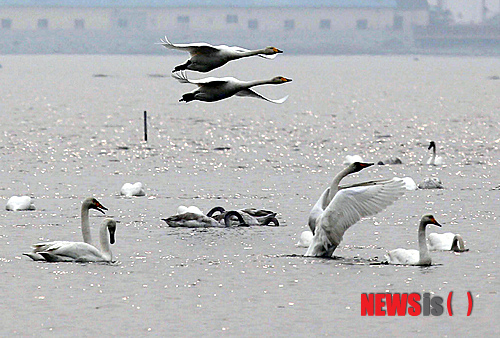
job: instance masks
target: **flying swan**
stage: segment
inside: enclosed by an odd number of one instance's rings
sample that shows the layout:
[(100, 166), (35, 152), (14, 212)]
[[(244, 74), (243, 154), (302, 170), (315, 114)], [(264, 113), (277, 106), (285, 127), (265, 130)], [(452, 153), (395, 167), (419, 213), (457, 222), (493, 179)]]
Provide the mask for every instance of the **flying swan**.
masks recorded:
[(90, 244), (83, 242), (57, 241), (53, 242), (37, 243), (32, 246), (34, 252), (23, 254), (35, 260), (41, 260), (37, 258), (40, 256), (47, 262), (112, 262), (112, 253), (108, 244), (115, 244), (116, 221), (111, 218), (104, 219), (100, 228), (100, 250)]
[(189, 52), (191, 57), (183, 64), (177, 66), (171, 71), (174, 72), (185, 70), (189, 70), (201, 72), (208, 72), (225, 64), (229, 61), (256, 55), (268, 59), (274, 59), (278, 53), (283, 53), (282, 51), (274, 47), (267, 47), (263, 49), (255, 50), (250, 50), (239, 47), (222, 45), (214, 46), (206, 43), (174, 44), (170, 42), (166, 36), (164, 39), (160, 39), (160, 44), (166, 48)]
[[(404, 184), (401, 180), (391, 179), (390, 180), (372, 181), (355, 184), (348, 187), (341, 187), (333, 196), (323, 211), (313, 208), (316, 213), (309, 217), (313, 222), (314, 236), (305, 256), (327, 257), (331, 257), (334, 251), (341, 241), (346, 230), (362, 218), (378, 213), (393, 203), (402, 196), (405, 190)], [(324, 192), (317, 204), (321, 208), (323, 202), (328, 200), (333, 191), (336, 183), (337, 176), (331, 187)], [(344, 175), (349, 171), (344, 169)], [(342, 171), (338, 176), (340, 181)]]
[(429, 266), (432, 262), (427, 245), (425, 232), (427, 224), (433, 224), (437, 226), (442, 227), (441, 226), (432, 215), (424, 215), (421, 219), (418, 230), (418, 236), (419, 250), (411, 249), (404, 249), (400, 248), (389, 251), (386, 257), (390, 265), (391, 264), (402, 264), (406, 265)]
[(232, 77), (217, 78), (212, 77), (196, 80), (191, 80), (187, 78), (185, 72), (173, 73), (171, 76), (181, 83), (188, 83), (197, 85), (199, 87), (191, 92), (183, 95), (179, 102), (189, 102), (195, 100), (210, 102), (217, 101), (228, 98), (234, 95), (250, 97), (262, 99), (274, 103), (279, 104), (285, 102), (288, 96), (276, 100), (267, 98), (249, 88), (256, 86), (270, 84), (280, 84), (290, 82), (293, 80), (280, 76), (278, 76), (268, 80), (242, 81)]

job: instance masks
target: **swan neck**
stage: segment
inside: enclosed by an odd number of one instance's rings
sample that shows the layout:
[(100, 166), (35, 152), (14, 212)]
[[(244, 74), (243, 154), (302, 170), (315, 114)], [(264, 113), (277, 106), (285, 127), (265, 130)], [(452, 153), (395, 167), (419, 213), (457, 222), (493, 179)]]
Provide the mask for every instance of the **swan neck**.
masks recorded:
[(425, 235), (426, 229), (426, 223), (425, 223), (421, 221), (418, 232), (418, 239), (419, 247), (420, 259), (421, 263), (424, 259), (429, 259), (430, 262), (430, 257), (426, 241), (426, 233)]
[(348, 166), (341, 171), (336, 175), (332, 181), (328, 195), (328, 197), (323, 206), (325, 208), (331, 201), (337, 192), (338, 192), (339, 188), (340, 181), (345, 177), (353, 172), (353, 168), (352, 166)]
[(248, 88), (260, 85), (268, 84), (272, 84), (274, 83), (270, 80), (256, 80), (252, 81), (248, 81), (246, 84), (247, 89)]
[(99, 233), (100, 237), (100, 244), (101, 252), (110, 256), (112, 255), (109, 244), (109, 239), (108, 228), (106, 224), (102, 224), (104, 225), (101, 225)]
[(83, 205), (81, 209), (81, 229), (84, 243), (92, 244), (92, 240), (91, 235), (89, 221), (89, 210), (87, 206)]
[(251, 50), (249, 51), (239, 52), (237, 56), (237, 58), (247, 57), (248, 56), (252, 56), (265, 53), (264, 52), (264, 50)]

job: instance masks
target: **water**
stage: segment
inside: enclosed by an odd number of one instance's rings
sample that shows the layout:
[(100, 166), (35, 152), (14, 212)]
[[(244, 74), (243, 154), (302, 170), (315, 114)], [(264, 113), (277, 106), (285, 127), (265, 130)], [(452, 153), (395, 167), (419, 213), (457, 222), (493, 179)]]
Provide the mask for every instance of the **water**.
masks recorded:
[[(489, 78), (500, 74), (499, 58), (410, 56), (280, 56), (272, 61), (255, 58), (231, 62), (209, 76), (234, 76), (245, 81), (282, 75), (294, 79), (290, 84), (260, 87), (255, 90), (274, 99), (289, 94), (289, 100), (280, 106), (249, 98), (233, 98), (216, 103), (177, 103), (182, 94), (195, 88), (169, 78), (172, 67), (184, 61), (184, 56), (51, 56), (3, 56), (0, 60), (1, 165), (0, 170), (0, 195), (5, 203), (11, 195), (33, 195), (37, 211), (27, 212), (0, 211), (0, 246), (1, 334), (5, 336), (169, 335), (182, 336), (259, 335), (292, 336), (332, 335), (453, 336), (466, 333), (478, 336), (498, 335), (498, 227), (500, 185), (499, 81)], [(305, 249), (295, 247), (311, 207), (342, 166), (345, 155), (357, 154), (372, 162), (398, 155), (404, 165), (374, 166), (344, 180), (350, 182), (396, 176), (411, 176), (418, 184), (424, 177), (438, 176), (447, 189), (409, 191), (390, 208), (351, 227), (336, 252), (337, 259), (317, 259), (301, 257)], [(106, 214), (119, 221), (114, 252), (117, 264), (38, 263), (22, 255), (33, 243), (45, 240), (81, 240), (78, 215), (82, 199), (92, 195), (110, 210)], [(171, 229), (161, 222), (181, 205), (196, 205), (206, 211), (217, 204), (227, 208), (258, 207), (276, 210), (283, 227), (258, 227), (239, 229)], [(427, 292), (445, 299), (452, 290), (454, 316), (426, 317), (361, 317), (360, 293), (390, 292), (395, 293)], [(469, 253), (431, 252), (434, 265), (426, 268), (370, 264), (382, 261), (385, 251), (399, 247), (417, 248), (417, 222), (425, 213), (432, 213), (444, 228), (428, 227), (428, 231), (462, 233)], [(145, 184), (147, 197), (129, 199), (118, 196), (121, 185), (139, 181)], [(447, 165), (440, 167), (423, 166), (429, 156), (426, 145), (433, 139)], [(143, 143), (143, 110), (149, 113), (149, 141)], [(103, 216), (91, 211), (94, 238)], [(475, 303), (471, 317), (467, 317), (467, 291), (471, 292)], [(191, 78), (208, 76), (189, 72)]]

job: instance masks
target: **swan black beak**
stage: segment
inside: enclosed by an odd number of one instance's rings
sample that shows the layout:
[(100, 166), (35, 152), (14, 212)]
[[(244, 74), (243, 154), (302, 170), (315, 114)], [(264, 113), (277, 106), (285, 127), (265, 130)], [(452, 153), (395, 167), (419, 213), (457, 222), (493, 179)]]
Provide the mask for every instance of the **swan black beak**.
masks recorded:
[(276, 48), (274, 48), (274, 52), (277, 53), (283, 53), (283, 51)]
[(431, 218), (432, 224), (433, 224), (437, 226), (441, 227), (443, 226), (439, 223), (437, 221), (434, 217)]
[(110, 237), (110, 244), (114, 244), (115, 242), (115, 230), (113, 229), (109, 229)]

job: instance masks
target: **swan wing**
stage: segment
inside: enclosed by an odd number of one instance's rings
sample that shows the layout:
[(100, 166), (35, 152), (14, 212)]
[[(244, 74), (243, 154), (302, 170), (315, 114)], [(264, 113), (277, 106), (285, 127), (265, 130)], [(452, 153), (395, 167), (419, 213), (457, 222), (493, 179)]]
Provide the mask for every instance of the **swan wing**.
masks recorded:
[(418, 250), (412, 249), (405, 249), (400, 248), (389, 251), (387, 254), (386, 258), (389, 264), (397, 264), (414, 265), (418, 264), (420, 258), (420, 254)]
[(221, 86), (228, 83), (232, 81), (237, 82), (236, 78), (227, 77), (221, 78), (211, 77), (195, 80), (188, 79), (187, 74), (183, 71), (173, 73), (170, 75), (181, 83), (188, 83), (198, 85), (200, 88), (201, 86), (208, 87), (216, 87)]
[(377, 185), (359, 186), (340, 190), (334, 197), (323, 214), (318, 220), (319, 224), (332, 244), (338, 245), (342, 239), (343, 235), (348, 228), (360, 220), (361, 218), (373, 215), (383, 210), (393, 203), (402, 196), (405, 190), (403, 181), (392, 179)]
[(308, 224), (310, 229), (314, 232), (315, 230), (317, 220), (321, 215), (326, 207), (327, 207), (327, 203), (326, 202), (330, 191), (330, 187), (328, 187), (322, 194), (313, 207), (310, 212), (308, 220)]
[(273, 103), (280, 104), (284, 102), (288, 99), (288, 95), (280, 99), (275, 100), (267, 98), (260, 94), (250, 89), (244, 89), (239, 91), (234, 95), (245, 97), (250, 97), (262, 99)]
[(178, 44), (174, 44), (170, 42), (166, 36), (162, 39), (160, 39), (161, 42), (156, 44), (160, 44), (168, 49), (172, 49), (185, 51), (189, 52), (192, 56), (198, 54), (204, 54), (209, 55), (207, 54), (218, 53), (219, 49), (207, 43), (200, 43)]

